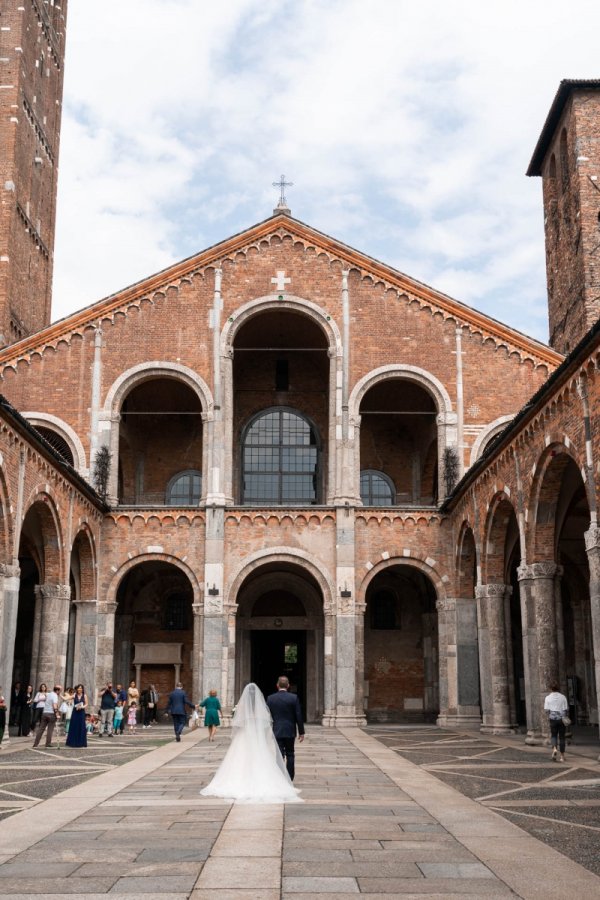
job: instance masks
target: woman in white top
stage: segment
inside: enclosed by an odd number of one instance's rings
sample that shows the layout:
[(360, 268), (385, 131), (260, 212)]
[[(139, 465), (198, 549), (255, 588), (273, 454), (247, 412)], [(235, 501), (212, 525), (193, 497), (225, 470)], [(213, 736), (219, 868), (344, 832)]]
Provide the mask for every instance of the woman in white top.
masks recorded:
[(211, 782), (200, 793), (205, 796), (231, 799), (238, 802), (267, 803), (302, 802), (289, 777), (278, 746), (273, 734), (270, 711), (259, 688), (252, 683), (245, 687), (236, 709), (232, 722), (232, 739), (226, 754)]
[(560, 750), (560, 761), (564, 763), (565, 743), (565, 724), (562, 718), (568, 716), (568, 703), (567, 699), (563, 694), (559, 692), (559, 684), (553, 683), (550, 687), (550, 693), (545, 697), (544, 708), (548, 715), (551, 735), (552, 753), (552, 760), (557, 761), (557, 744), (559, 744)]
[(33, 711), (32, 729), (34, 732), (41, 720), (46, 700), (47, 688), (45, 683), (41, 683), (32, 701)]

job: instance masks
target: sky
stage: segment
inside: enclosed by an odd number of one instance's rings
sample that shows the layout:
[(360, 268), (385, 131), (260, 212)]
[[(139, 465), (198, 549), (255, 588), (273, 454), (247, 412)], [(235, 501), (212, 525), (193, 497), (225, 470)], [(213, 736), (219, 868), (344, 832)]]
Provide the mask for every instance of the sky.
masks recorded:
[(272, 185), (283, 173), (293, 184), (285, 194), (294, 217), (538, 339), (548, 338), (541, 181), (524, 174), (561, 78), (600, 78), (598, 0), (449, 0), (220, 0), (69, 0), (55, 260), (53, 321), (270, 217), (279, 195)]

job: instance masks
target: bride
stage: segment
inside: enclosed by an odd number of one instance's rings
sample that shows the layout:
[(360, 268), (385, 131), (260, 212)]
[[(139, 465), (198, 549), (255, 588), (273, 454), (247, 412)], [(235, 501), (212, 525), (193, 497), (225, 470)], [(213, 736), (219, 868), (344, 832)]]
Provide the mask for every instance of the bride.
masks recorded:
[(216, 797), (256, 803), (302, 802), (290, 779), (272, 731), (271, 715), (260, 689), (253, 682), (245, 687), (238, 704), (232, 722), (232, 739), (226, 754), (212, 780), (200, 793), (205, 796)]

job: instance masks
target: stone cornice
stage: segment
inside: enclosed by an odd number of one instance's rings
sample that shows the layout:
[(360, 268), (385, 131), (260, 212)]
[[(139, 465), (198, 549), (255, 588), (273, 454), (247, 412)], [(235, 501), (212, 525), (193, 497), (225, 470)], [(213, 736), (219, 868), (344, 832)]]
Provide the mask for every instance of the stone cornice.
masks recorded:
[(49, 345), (54, 346), (61, 340), (68, 340), (73, 333), (81, 333), (84, 329), (97, 327), (101, 321), (130, 306), (138, 306), (143, 299), (151, 300), (153, 294), (171, 289), (177, 290), (182, 281), (209, 268), (221, 265), (224, 260), (274, 237), (283, 238), (288, 237), (304, 246), (325, 254), (332, 261), (342, 262), (344, 266), (358, 271), (360, 275), (393, 290), (424, 307), (443, 314), (447, 318), (454, 318), (472, 331), (493, 339), (496, 343), (533, 360), (535, 364), (549, 366), (552, 370), (563, 360), (562, 356), (547, 346), (374, 259), (287, 215), (276, 215), (226, 240), (98, 302), (0, 351), (0, 365), (13, 364), (20, 358), (25, 358)]

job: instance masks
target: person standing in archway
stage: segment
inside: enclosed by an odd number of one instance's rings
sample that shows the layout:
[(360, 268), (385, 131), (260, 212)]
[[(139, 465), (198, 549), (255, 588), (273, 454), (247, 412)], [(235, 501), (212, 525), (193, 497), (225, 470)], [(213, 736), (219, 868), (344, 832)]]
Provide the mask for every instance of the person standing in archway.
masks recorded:
[(277, 693), (271, 695), (266, 699), (272, 717), (274, 734), (291, 780), (294, 781), (295, 769), (295, 740), (297, 732), (300, 743), (304, 740), (304, 724), (299, 699), (296, 695), (289, 692), (289, 679), (285, 676), (279, 676), (277, 683)]

